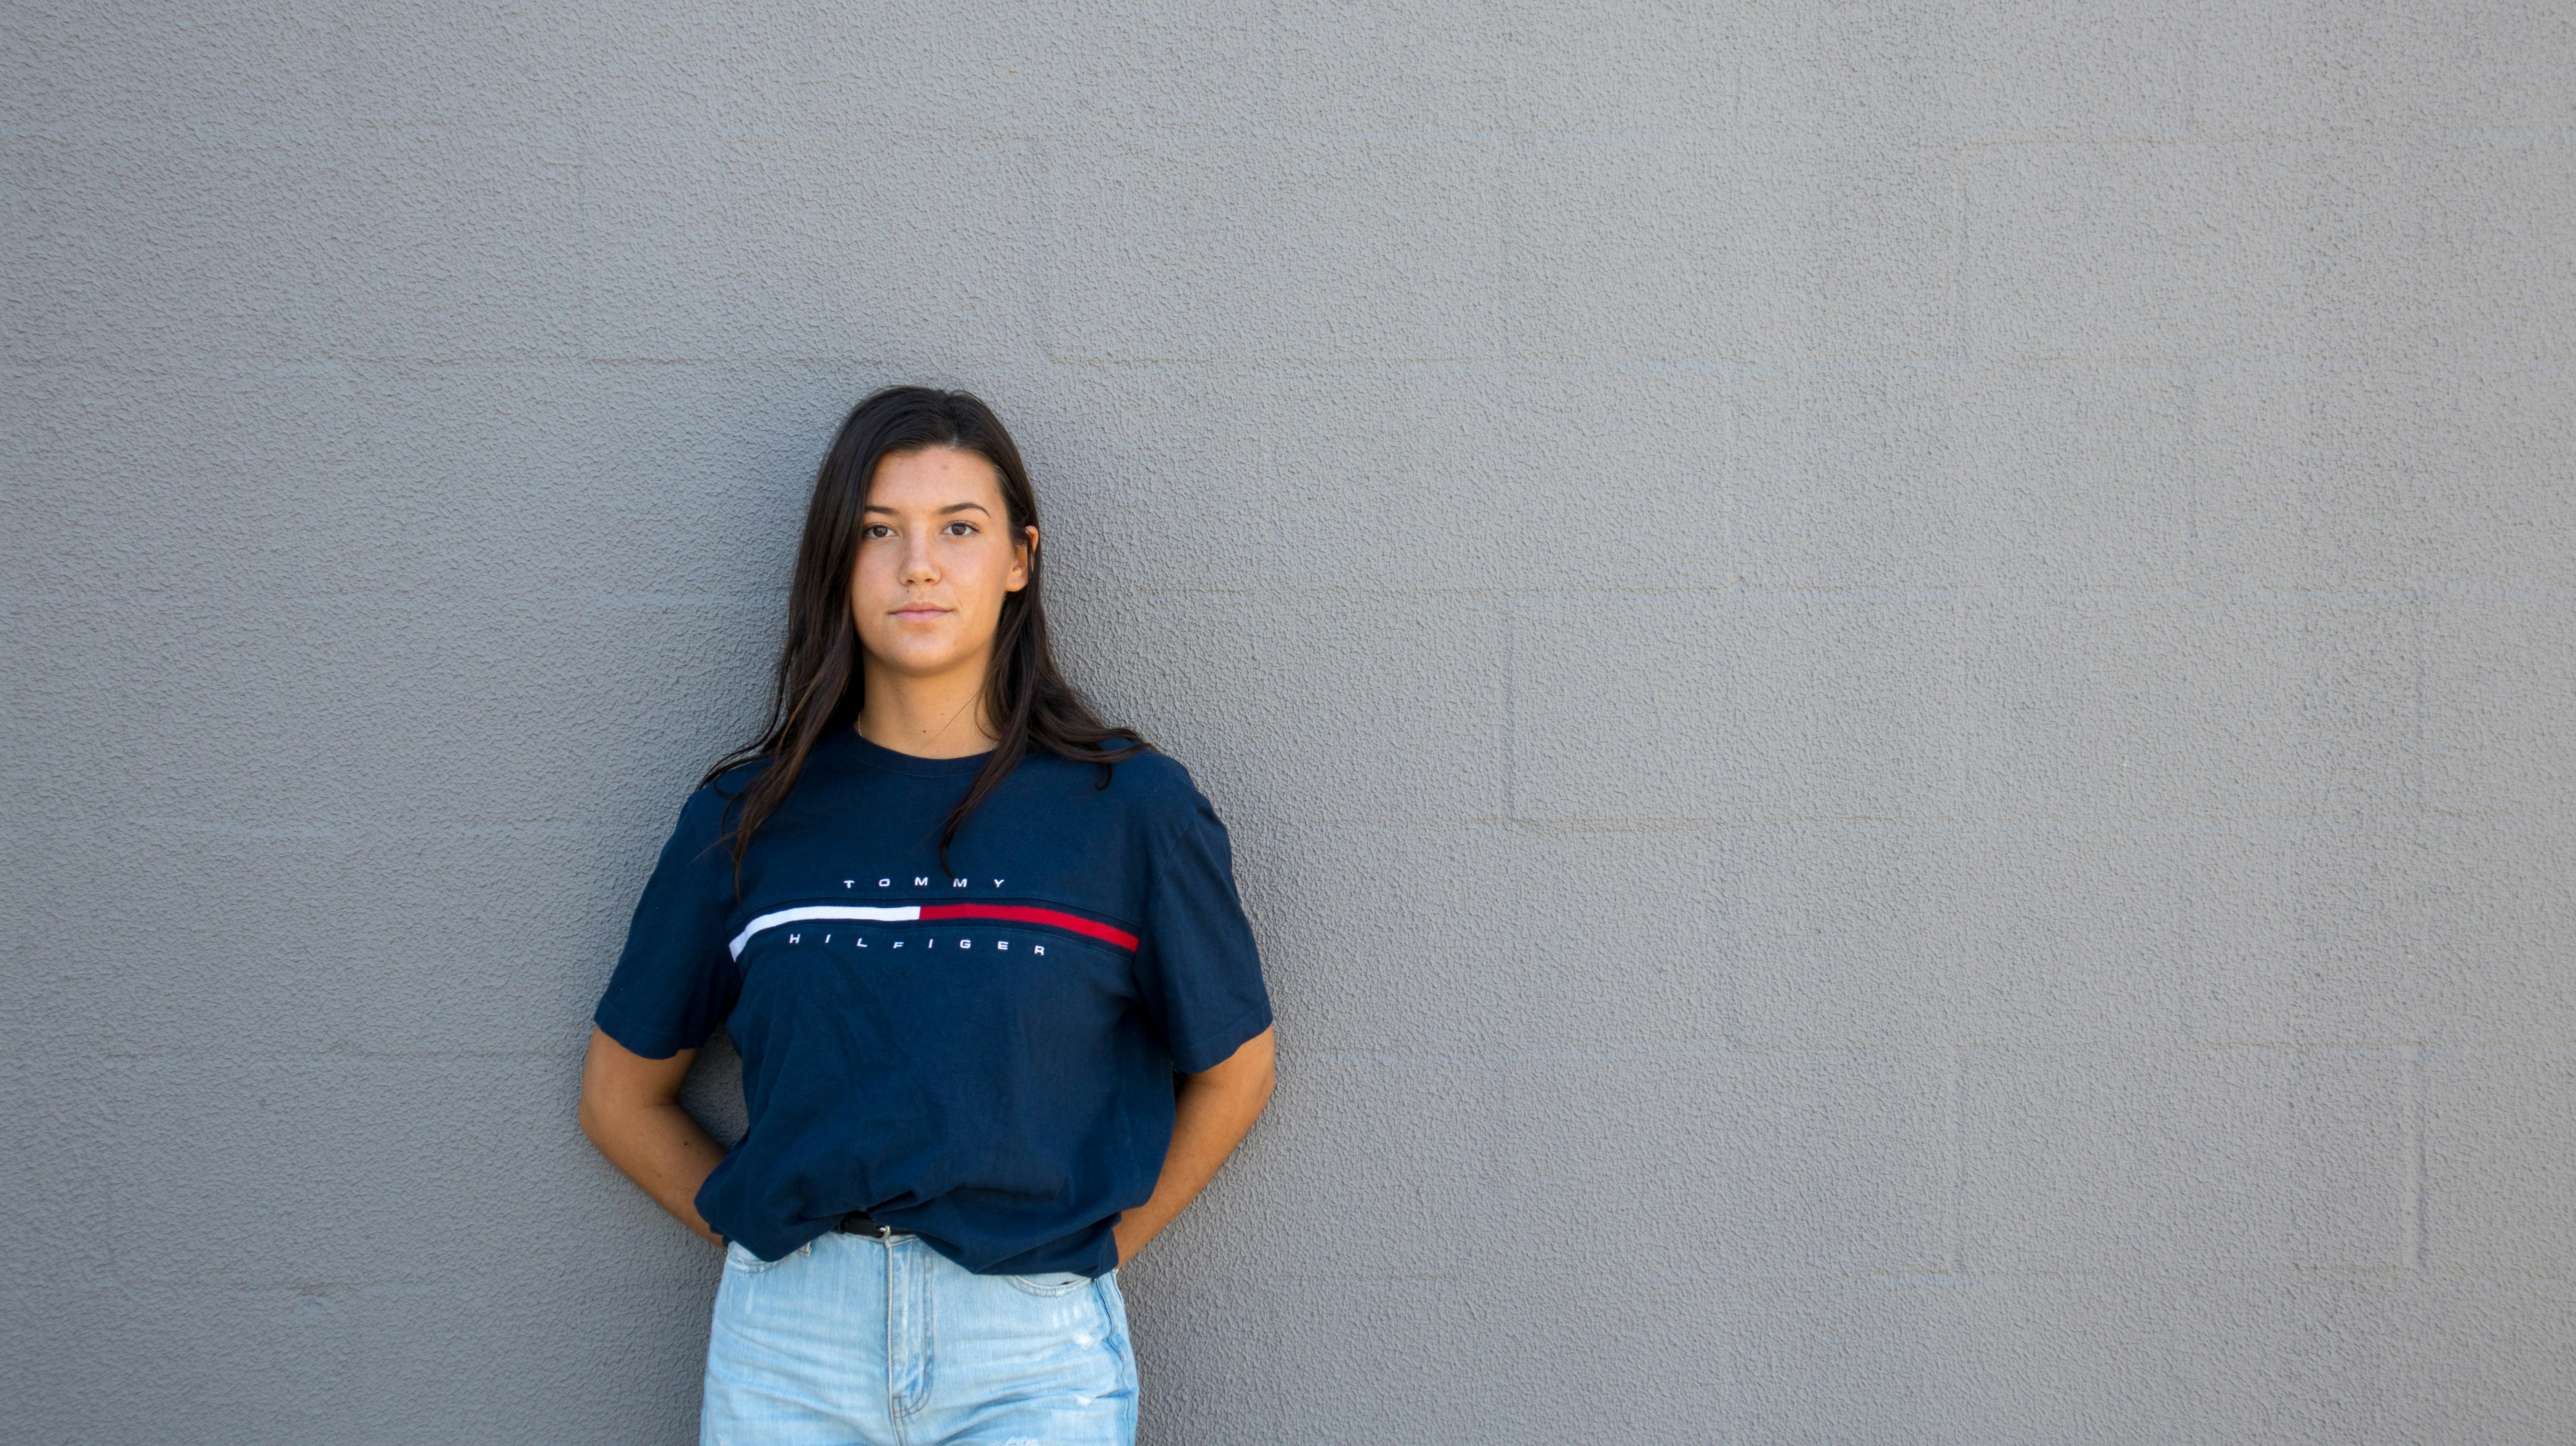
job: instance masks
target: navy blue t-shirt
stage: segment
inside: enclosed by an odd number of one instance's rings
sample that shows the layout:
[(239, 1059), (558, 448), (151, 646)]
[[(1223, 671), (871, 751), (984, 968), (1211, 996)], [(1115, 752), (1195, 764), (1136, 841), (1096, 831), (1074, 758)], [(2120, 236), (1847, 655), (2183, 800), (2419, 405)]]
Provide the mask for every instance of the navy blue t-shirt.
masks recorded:
[(1226, 831), (1180, 764), (1150, 751), (1115, 765), (1103, 789), (1100, 766), (1034, 753), (966, 820), (940, 869), (937, 832), (985, 760), (915, 758), (839, 730), (818, 744), (785, 804), (755, 834), (736, 887), (723, 814), (764, 763), (737, 769), (691, 796), (637, 908), (623, 954), (594, 1020), (634, 1054), (664, 1059), (726, 1027), (741, 1054), (750, 1128), (697, 1193), (696, 1208), (717, 1232), (774, 1261), (861, 1209), (981, 1273), (1104, 1272), (1116, 1266), (1115, 1220), (1151, 1195), (1174, 1125), (1175, 1073), (1211, 1069), (1272, 1023), (1254, 943), (1235, 893)]

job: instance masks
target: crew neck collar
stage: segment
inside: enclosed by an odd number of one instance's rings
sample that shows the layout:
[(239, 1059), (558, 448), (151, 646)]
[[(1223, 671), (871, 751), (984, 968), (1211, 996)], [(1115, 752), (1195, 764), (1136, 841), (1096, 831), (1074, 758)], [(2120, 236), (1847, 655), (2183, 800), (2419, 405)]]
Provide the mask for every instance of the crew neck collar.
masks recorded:
[(991, 751), (956, 758), (931, 758), (907, 754), (881, 746), (867, 739), (853, 727), (842, 730), (854, 761), (885, 771), (923, 777), (944, 777), (975, 774), (980, 771), (991, 756)]

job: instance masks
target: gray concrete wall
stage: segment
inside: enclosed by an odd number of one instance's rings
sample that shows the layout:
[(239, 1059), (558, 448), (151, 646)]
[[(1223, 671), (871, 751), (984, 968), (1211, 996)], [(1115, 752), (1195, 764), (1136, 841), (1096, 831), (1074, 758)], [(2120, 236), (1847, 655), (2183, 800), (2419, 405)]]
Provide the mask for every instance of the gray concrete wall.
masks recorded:
[(1155, 1443), (2576, 1441), (2576, 497), (2568, 320), (2576, 295), (2576, 27), (2566, 6), (2497, 4), (917, 5), (12, 3), (5, 9), (8, 946), (4, 1436), (56, 1443), (688, 1442), (714, 1262), (587, 1149), (571, 1120), (579, 1047), (638, 885), (695, 773), (753, 722), (809, 472), (843, 408), (898, 378), (973, 386), (1013, 422), (1047, 494), (1061, 632), (1099, 699), (1185, 759), (1231, 821), (1283, 1023), (1279, 1103), (1214, 1192), (1130, 1272)]

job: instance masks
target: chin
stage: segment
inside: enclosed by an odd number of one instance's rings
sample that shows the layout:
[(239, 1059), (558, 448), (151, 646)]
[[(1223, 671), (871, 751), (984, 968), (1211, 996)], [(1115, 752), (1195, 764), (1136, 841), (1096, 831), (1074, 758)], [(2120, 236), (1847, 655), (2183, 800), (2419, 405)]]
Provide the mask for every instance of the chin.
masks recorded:
[(882, 651), (879, 655), (881, 662), (895, 672), (912, 676), (934, 676), (947, 673), (971, 661), (971, 650), (946, 647), (910, 647), (898, 646)]

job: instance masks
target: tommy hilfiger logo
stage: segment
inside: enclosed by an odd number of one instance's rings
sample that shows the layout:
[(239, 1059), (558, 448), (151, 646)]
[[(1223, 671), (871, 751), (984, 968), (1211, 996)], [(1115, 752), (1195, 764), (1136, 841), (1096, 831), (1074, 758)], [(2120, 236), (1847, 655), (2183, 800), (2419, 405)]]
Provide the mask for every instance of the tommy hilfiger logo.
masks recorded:
[(738, 958), (752, 937), (772, 928), (814, 921), (842, 921), (903, 922), (976, 919), (1036, 925), (1065, 930), (1133, 951), (1140, 945), (1136, 936), (1113, 926), (1057, 909), (1002, 904), (960, 903), (950, 904), (887, 906), (818, 905), (779, 910), (753, 918), (728, 944), (733, 957)]
[[(915, 876), (912, 880), (913, 887), (929, 887), (932, 883), (931, 876)], [(949, 885), (954, 888), (964, 888), (969, 886), (971, 879), (962, 877), (949, 879)], [(877, 888), (890, 888), (893, 884), (892, 878), (881, 878), (875, 882)], [(858, 880), (844, 879), (844, 889), (854, 888)], [(996, 878), (991, 881), (994, 887), (998, 888), (1005, 883), (1004, 879)]]
[[(1013, 946), (1010, 940), (992, 940), (988, 946), (998, 952), (1009, 952)], [(953, 947), (963, 950), (971, 950), (976, 946), (972, 938), (959, 938), (953, 942)], [(786, 942), (792, 945), (802, 945), (803, 938), (802, 932), (790, 932), (786, 937)], [(855, 948), (864, 950), (871, 947), (864, 936), (854, 936), (852, 943)], [(935, 937), (921, 941), (925, 949), (936, 949), (941, 943)], [(1042, 957), (1046, 952), (1045, 945), (1030, 945), (1029, 953)], [(891, 942), (891, 948), (901, 950), (908, 941), (898, 939)], [(834, 934), (826, 932), (822, 937), (822, 943), (828, 945), (833, 942)]]

